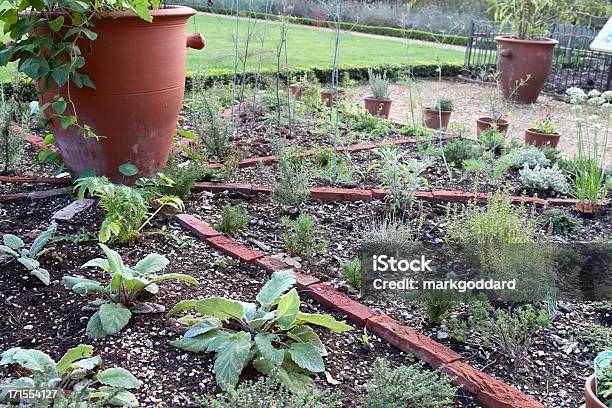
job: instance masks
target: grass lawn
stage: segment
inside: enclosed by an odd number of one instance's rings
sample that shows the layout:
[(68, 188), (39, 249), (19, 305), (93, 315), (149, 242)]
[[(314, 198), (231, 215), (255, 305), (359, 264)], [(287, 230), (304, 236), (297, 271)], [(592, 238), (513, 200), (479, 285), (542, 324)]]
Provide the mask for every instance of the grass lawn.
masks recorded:
[[(463, 52), (455, 49), (449, 49), (423, 44), (412, 44), (408, 47), (403, 43), (394, 39), (376, 38), (350, 33), (341, 33), (339, 65), (365, 65), (434, 63), (438, 60), (443, 63), (463, 64)], [(187, 72), (233, 71), (234, 63), (232, 34), (236, 28), (236, 21), (230, 18), (205, 14), (198, 14), (191, 19), (188, 26), (188, 31), (200, 31), (206, 39), (206, 48), (201, 51), (187, 49)], [(291, 68), (328, 67), (332, 66), (335, 36), (334, 32), (308, 27), (289, 26), (287, 43), (288, 61)], [(263, 54), (262, 69), (276, 69), (276, 49), (280, 36), (280, 24), (269, 22), (267, 36), (262, 53), (260, 40), (264, 27), (264, 21), (254, 20), (250, 23), (254, 28), (254, 34), (251, 39), (248, 54), (247, 67), (250, 71), (256, 69), (259, 56)], [(240, 46), (243, 55), (248, 25), (247, 20), (239, 20), (238, 27)], [(15, 66), (0, 67), (0, 80), (10, 79), (15, 71)]]

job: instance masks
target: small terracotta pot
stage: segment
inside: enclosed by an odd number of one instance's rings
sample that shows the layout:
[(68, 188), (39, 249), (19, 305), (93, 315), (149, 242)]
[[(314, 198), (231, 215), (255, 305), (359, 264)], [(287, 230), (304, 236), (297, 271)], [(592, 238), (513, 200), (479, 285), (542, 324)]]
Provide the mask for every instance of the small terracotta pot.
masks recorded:
[(596, 395), (595, 390), (595, 379), (596, 377), (594, 373), (586, 380), (585, 385), (585, 408), (607, 408), (599, 399)]
[[(477, 125), (477, 135), (479, 135), (481, 131), (486, 130), (492, 127), (493, 123), (493, 119), (489, 117), (482, 117), (477, 119), (476, 123)], [(505, 135), (507, 132), (509, 126), (509, 122), (503, 119), (499, 119), (495, 122), (499, 132)]]
[(425, 126), (432, 129), (438, 129), (440, 125), (440, 118), (441, 120), (441, 126), (442, 130), (446, 130), (449, 122), (452, 111), (439, 111), (436, 109), (429, 108), (425, 108), (423, 113)]
[(538, 147), (542, 147), (546, 146), (554, 148), (558, 145), (559, 140), (560, 136), (558, 133), (550, 134), (542, 133), (532, 128), (528, 128), (530, 129), (525, 129), (525, 144), (532, 145)]
[(301, 84), (294, 84), (290, 85), (290, 90), (295, 100), (299, 101), (302, 97), (303, 92), (305, 88), (305, 86)]
[(365, 109), (371, 114), (376, 116), (380, 116), (385, 118), (389, 117), (392, 100), (389, 98), (382, 99), (378, 99), (373, 97), (365, 97), (364, 100)]
[(593, 203), (587, 200), (588, 201), (578, 201), (575, 206), (576, 206), (577, 210), (586, 215), (590, 215), (596, 212), (597, 208)]
[[(331, 90), (327, 89), (321, 89), (320, 93), (321, 101), (328, 107), (332, 107), (334, 101), (333, 100)], [(340, 90), (336, 90), (339, 99), (342, 99), (345, 95), (345, 91)]]
[[(500, 86), (504, 97), (509, 98), (516, 102), (526, 104), (535, 103), (548, 77), (553, 59), (554, 49), (559, 41), (553, 39), (533, 40), (523, 40), (505, 36), (495, 36), (498, 50), (497, 59), (497, 69), (499, 73)], [(517, 83), (526, 80), (524, 85), (515, 90)]]

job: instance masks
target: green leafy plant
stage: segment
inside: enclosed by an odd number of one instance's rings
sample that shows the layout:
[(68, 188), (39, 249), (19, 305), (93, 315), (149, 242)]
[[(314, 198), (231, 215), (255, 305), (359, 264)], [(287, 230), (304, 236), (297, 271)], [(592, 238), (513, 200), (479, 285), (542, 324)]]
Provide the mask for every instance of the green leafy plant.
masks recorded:
[(338, 392), (333, 393), (326, 390), (320, 390), (313, 386), (295, 389), (288, 387), (272, 376), (268, 376), (255, 381), (246, 381), (241, 383), (235, 388), (229, 388), (224, 396), (209, 395), (196, 399), (200, 406), (208, 408), (235, 408), (239, 407), (260, 408), (327, 408), (337, 406), (340, 398)]
[(519, 178), (522, 184), (529, 189), (544, 192), (548, 190), (551, 190), (562, 193), (567, 191), (569, 187), (566, 176), (559, 168), (557, 164), (553, 165), (553, 167), (541, 167), (537, 164), (532, 170), (526, 163), (523, 168), (519, 170)]
[(596, 392), (597, 395), (600, 399), (607, 407), (612, 408), (612, 365), (608, 365), (607, 367), (601, 370), (598, 374), (596, 378), (596, 383), (597, 387)]
[(389, 98), (389, 81), (386, 77), (386, 72), (379, 74), (374, 73), (372, 69), (369, 67), (368, 72), (369, 83), (370, 89), (375, 99), (382, 100)]
[(0, 263), (7, 263), (16, 260), (28, 270), (30, 274), (36, 277), (47, 286), (50, 282), (49, 272), (45, 269), (40, 267), (39, 259), (47, 253), (46, 245), (52, 238), (56, 230), (56, 225), (52, 224), (47, 230), (39, 235), (32, 244), (29, 249), (25, 249), (25, 244), (21, 238), (12, 234), (3, 234), (3, 245), (0, 245)]
[(363, 401), (364, 408), (443, 408), (451, 405), (458, 387), (451, 385), (451, 379), (439, 373), (430, 371), (423, 364), (405, 365), (393, 368), (386, 359), (378, 358), (374, 361), (373, 377), (366, 385), (367, 391)]
[(441, 97), (437, 99), (435, 104), (432, 109), (439, 111), (453, 111), (454, 109), (454, 103), (452, 99), (445, 97)]
[(363, 227), (360, 242), (360, 251), (370, 254), (377, 254), (390, 252), (409, 247), (418, 235), (413, 230), (410, 225), (404, 223), (395, 217), (386, 216), (380, 219), (376, 219)]
[(476, 160), (481, 154), (480, 149), (470, 140), (462, 138), (457, 138), (445, 142), (443, 148), (444, 156), (447, 162), (454, 166), (461, 167), (466, 160)]
[(173, 163), (169, 164), (164, 170), (164, 175), (169, 179), (173, 181), (173, 185), (162, 186), (161, 191), (166, 195), (171, 196), (175, 196), (183, 200), (190, 195), (192, 189), (196, 181), (203, 181), (211, 178), (213, 171), (206, 166), (201, 165), (194, 162), (189, 162), (187, 165), (179, 166)]
[(284, 235), (283, 239), (291, 254), (302, 257), (307, 258), (326, 249), (328, 245), (317, 225), (316, 219), (308, 213), (300, 213), (297, 219), (293, 220), (286, 216), (282, 217), (281, 221), (284, 227), (289, 229), (289, 232)]
[(233, 236), (241, 229), (248, 225), (252, 218), (252, 217), (244, 213), (244, 204), (240, 204), (235, 206), (225, 205), (222, 210), (221, 221), (215, 227), (229, 236)]
[(310, 184), (306, 164), (304, 160), (296, 161), (292, 161), (287, 149), (281, 141), (277, 139), (274, 142), (274, 150), (278, 158), (277, 171), (276, 179), (272, 185), (272, 200), (282, 205), (293, 207), (298, 207), (305, 203), (310, 197)]
[(3, 89), (0, 94), (0, 163), (4, 164), (1, 174), (7, 175), (20, 161), (23, 153), (24, 140), (24, 136), (18, 129), (20, 126), (23, 132), (29, 129), (30, 109), (28, 105), (21, 102), (17, 99), (15, 92), (11, 97), (6, 98)]
[(231, 127), (228, 120), (221, 117), (222, 109), (221, 105), (213, 97), (201, 95), (203, 97), (197, 98), (195, 102), (191, 104), (191, 109), (197, 113), (194, 116), (193, 124), (199, 139), (198, 140), (208, 151), (211, 155), (221, 160), (225, 159), (230, 149), (229, 136), (230, 138)]
[(355, 258), (354, 260), (342, 262), (340, 264), (340, 268), (344, 277), (349, 284), (356, 289), (360, 290), (362, 286), (363, 282), (362, 274), (361, 270), (362, 266), (361, 258)]
[[(51, 391), (55, 398), (48, 398), (24, 399), (23, 403), (38, 407), (75, 407), (112, 405), (130, 407), (139, 406), (136, 396), (127, 390), (139, 388), (141, 384), (139, 380), (126, 369), (119, 367), (108, 368), (97, 372), (92, 378), (88, 378), (93, 370), (102, 364), (101, 356), (93, 356), (93, 346), (82, 344), (68, 350), (58, 362), (54, 361), (48, 354), (35, 349), (11, 348), (2, 353), (0, 361), (0, 366), (17, 365), (28, 372), (4, 386), (0, 392), (0, 401), (6, 400), (12, 390), (34, 391), (38, 390), (43, 391), (38, 395), (45, 395)], [(83, 383), (81, 388), (70, 389), (77, 383)], [(70, 406), (70, 402), (79, 404)], [(76, 394), (77, 398), (73, 398), (72, 394)]]
[(505, 138), (504, 134), (500, 132), (496, 127), (492, 127), (487, 129), (481, 130), (478, 136), (478, 140), (480, 141), (481, 145), (485, 150), (493, 152), (499, 154), (503, 147), (505, 142)]
[(389, 121), (381, 117), (372, 115), (364, 109), (360, 109), (358, 110), (342, 112), (342, 120), (347, 123), (350, 130), (361, 135), (366, 135), (370, 137), (379, 137), (387, 135), (390, 132), (391, 128)]
[(566, 211), (555, 209), (547, 210), (540, 215), (537, 222), (541, 224), (546, 228), (550, 228), (554, 234), (565, 236), (571, 236), (581, 231), (582, 225), (578, 219)]
[(587, 346), (589, 356), (593, 357), (602, 352), (608, 350), (612, 350), (612, 329), (596, 324), (587, 324), (580, 329), (580, 340)]
[(99, 244), (107, 259), (95, 258), (85, 263), (81, 268), (92, 267), (100, 268), (111, 276), (110, 284), (103, 286), (101, 282), (78, 276), (65, 276), (62, 281), (68, 288), (81, 295), (96, 294), (101, 296), (102, 303), (99, 308), (91, 317), (87, 325), (87, 335), (92, 338), (97, 339), (117, 333), (127, 325), (132, 315), (130, 309), (134, 306), (141, 296), (146, 294), (150, 296), (157, 294), (159, 290), (158, 282), (169, 280), (180, 280), (193, 284), (198, 284), (196, 279), (188, 275), (178, 273), (160, 274), (156, 273), (165, 269), (169, 262), (164, 256), (154, 253), (148, 255), (131, 268), (125, 265), (120, 255), (103, 244)]
[(4, 5), (0, 17), (7, 38), (0, 43), (0, 65), (6, 66), (13, 58), (18, 60), (17, 69), (40, 85), (38, 92), (42, 93), (52, 90), (55, 95), (50, 105), (40, 106), (43, 110), (49, 107), (55, 112), (55, 116), (61, 117), (61, 125), (65, 128), (71, 125), (78, 125), (89, 137), (93, 133), (87, 125), (80, 125), (75, 113), (63, 116), (72, 102), (59, 95), (59, 89), (69, 83), (79, 88), (85, 87), (96, 88), (89, 77), (80, 70), (86, 65), (83, 55), (86, 50), (81, 50), (78, 43), (91, 45), (96, 39), (98, 35), (90, 29), (95, 26), (95, 20), (108, 11), (124, 11), (136, 14), (142, 19), (150, 22), (153, 18), (148, 9), (161, 7), (159, 0), (128, 0), (119, 2), (109, 1), (89, 2), (65, 1), (53, 1), (43, 2), (27, 0), (23, 2), (9, 2)]
[(516, 368), (520, 367), (534, 342), (534, 336), (539, 329), (549, 325), (549, 316), (547, 311), (543, 309), (538, 311), (533, 306), (528, 305), (508, 311), (501, 309), (495, 309), (488, 301), (481, 299), (474, 299), (470, 304), (467, 320), (460, 320), (455, 316), (449, 321), (450, 337), (458, 341), (479, 346), (490, 347), (502, 353)]
[(193, 325), (181, 338), (170, 343), (174, 346), (190, 352), (216, 352), (214, 370), (217, 383), (226, 389), (236, 386), (243, 368), (251, 363), (256, 370), (265, 375), (274, 375), (285, 385), (291, 389), (300, 388), (311, 381), (310, 375), (325, 371), (323, 357), (327, 354), (324, 345), (310, 325), (315, 325), (325, 327), (335, 332), (343, 332), (351, 330), (351, 326), (337, 321), (328, 315), (308, 314), (300, 311), (301, 302), (297, 290), (291, 287), (296, 283), (292, 270), (274, 272), (270, 281), (265, 284), (256, 297), (257, 303), (241, 302), (218, 297), (211, 297), (201, 300), (182, 300), (170, 311), (170, 315), (183, 311), (194, 310), (202, 316), (186, 319)]
[(530, 40), (538, 40), (547, 36), (555, 16), (554, 12), (556, 8), (554, 0), (490, 0), (491, 8), (494, 13), (495, 20), (501, 23), (500, 30), (510, 25), (511, 32), (514, 38)]
[(463, 161), (462, 166), (463, 174), (462, 178), (465, 179), (473, 175), (477, 176), (484, 175), (488, 174), (489, 170), (488, 165), (487, 167), (487, 162), (481, 159), (470, 159)]
[(541, 133), (552, 135), (557, 134), (555, 123), (551, 120), (547, 118), (545, 119), (539, 119), (534, 122), (533, 127), (536, 130)]
[[(87, 193), (95, 197), (99, 197), (98, 206), (106, 211), (106, 217), (102, 223), (98, 236), (99, 241), (103, 243), (108, 242), (111, 238), (120, 243), (131, 243), (140, 235), (144, 227), (148, 225), (151, 221), (164, 207), (169, 206), (179, 210), (183, 209), (183, 203), (180, 198), (161, 194), (161, 187), (173, 187), (175, 182), (160, 174), (160, 178), (155, 180), (149, 179), (139, 179), (133, 187), (113, 183), (106, 177), (87, 177), (78, 179), (76, 187), (78, 198), (82, 201)], [(149, 214), (149, 208), (154, 202), (158, 208)]]

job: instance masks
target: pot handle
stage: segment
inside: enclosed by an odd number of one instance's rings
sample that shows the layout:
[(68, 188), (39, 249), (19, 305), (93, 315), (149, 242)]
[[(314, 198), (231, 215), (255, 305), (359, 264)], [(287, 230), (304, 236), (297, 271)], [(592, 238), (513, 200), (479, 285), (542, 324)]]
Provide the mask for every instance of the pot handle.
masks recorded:
[(510, 49), (502, 49), (500, 52), (501, 57), (510, 58), (512, 57), (512, 53)]
[(189, 48), (200, 50), (204, 48), (206, 43), (206, 42), (203, 36), (199, 33), (198, 32), (194, 32), (186, 37), (186, 47)]

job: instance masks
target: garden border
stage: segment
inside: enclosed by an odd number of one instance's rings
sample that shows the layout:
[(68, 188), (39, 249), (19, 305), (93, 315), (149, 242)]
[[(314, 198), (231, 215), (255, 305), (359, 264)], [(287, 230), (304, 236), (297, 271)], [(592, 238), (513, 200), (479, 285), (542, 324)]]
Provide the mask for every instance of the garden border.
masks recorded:
[[(465, 363), (462, 356), (449, 348), (384, 314), (376, 314), (373, 310), (361, 303), (348, 297), (312, 275), (304, 274), (294, 271), (298, 289), (323, 306), (343, 314), (352, 322), (367, 329), (400, 350), (414, 355), (435, 369), (439, 368), (448, 375), (454, 377), (453, 382), (463, 386), (465, 390), (474, 395), (479, 403), (488, 408), (546, 408), (543, 404), (524, 394), (517, 389)], [(292, 269), (290, 265), (245, 246), (217, 231), (205, 222), (187, 213), (173, 215), (181, 226), (191, 232), (207, 244), (231, 257), (248, 263), (252, 263), (270, 272)]]

